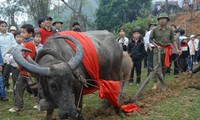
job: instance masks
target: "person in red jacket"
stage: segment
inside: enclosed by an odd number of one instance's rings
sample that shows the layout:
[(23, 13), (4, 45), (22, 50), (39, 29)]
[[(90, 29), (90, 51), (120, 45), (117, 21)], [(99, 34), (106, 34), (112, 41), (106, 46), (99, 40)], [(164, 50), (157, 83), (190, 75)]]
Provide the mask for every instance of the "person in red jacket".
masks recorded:
[[(20, 73), (16, 82), (15, 87), (15, 107), (10, 109), (9, 108), (9, 112), (17, 112), (23, 109), (23, 98), (24, 90), (27, 88), (28, 82), (30, 79), (30, 74), (21, 67), (19, 65), (19, 69)], [(24, 40), (23, 45), (23, 47), (30, 49), (33, 52), (23, 52), (25, 58), (26, 60), (28, 55), (29, 56), (33, 59), (34, 59), (36, 53), (36, 49), (34, 44), (33, 41), (34, 29), (32, 25), (28, 24), (24, 24), (21, 28), (21, 35)]]
[(39, 32), (41, 36), (41, 44), (43, 44), (43, 46), (48, 37), (52, 36), (54, 33), (53, 29), (52, 28), (52, 21), (53, 19), (51, 17), (47, 16), (45, 17), (44, 18), (43, 24), (45, 26), (39, 30)]

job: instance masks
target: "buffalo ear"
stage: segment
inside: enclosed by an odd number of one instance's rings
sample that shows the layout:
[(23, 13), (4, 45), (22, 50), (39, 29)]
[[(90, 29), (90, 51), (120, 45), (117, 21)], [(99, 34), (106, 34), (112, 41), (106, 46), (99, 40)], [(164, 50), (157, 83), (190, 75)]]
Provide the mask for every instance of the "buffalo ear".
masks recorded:
[(44, 48), (40, 50), (37, 55), (35, 61), (38, 62), (41, 58), (47, 54), (53, 56), (54, 58), (65, 62), (65, 59), (56, 51), (52, 49), (48, 48)]

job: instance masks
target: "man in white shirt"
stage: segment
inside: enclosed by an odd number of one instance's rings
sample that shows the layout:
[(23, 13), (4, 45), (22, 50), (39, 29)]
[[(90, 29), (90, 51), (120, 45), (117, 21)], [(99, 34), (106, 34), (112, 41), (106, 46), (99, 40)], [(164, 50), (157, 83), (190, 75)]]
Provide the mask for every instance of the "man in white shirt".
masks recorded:
[(150, 37), (151, 31), (158, 25), (155, 23), (150, 23), (149, 26), (149, 30), (150, 31), (146, 32), (144, 39), (145, 45), (147, 48), (147, 63), (148, 71), (147, 75), (149, 75), (149, 74), (154, 68), (153, 61), (153, 57), (154, 51), (153, 53), (154, 47), (155, 46), (151, 43), (150, 42)]
[(188, 68), (190, 72), (193, 70), (193, 65), (195, 54), (195, 50), (197, 49), (198, 45), (198, 44), (194, 42), (196, 42), (195, 39), (195, 35), (191, 35), (190, 37), (190, 41), (188, 42), (189, 52), (189, 58), (190, 56), (188, 64)]
[(4, 85), (8, 90), (9, 91), (13, 91), (10, 88), (9, 82), (8, 82), (10, 74), (10, 73), (12, 70), (12, 69), (11, 65), (8, 65), (4, 62), (6, 62), (5, 60), (5, 56), (4, 56), (10, 48), (12, 45), (16, 44), (16, 42), (12, 33), (8, 33), (7, 30), (7, 23), (4, 21), (0, 21), (0, 47), (2, 52), (4, 63), (3, 75), (4, 81)]

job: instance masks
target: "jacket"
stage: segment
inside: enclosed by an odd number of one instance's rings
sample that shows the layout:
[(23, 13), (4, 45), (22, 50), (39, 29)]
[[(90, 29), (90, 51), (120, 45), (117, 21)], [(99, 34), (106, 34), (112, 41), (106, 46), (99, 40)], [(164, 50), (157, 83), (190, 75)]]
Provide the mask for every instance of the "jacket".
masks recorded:
[(132, 58), (133, 61), (139, 61), (143, 60), (145, 53), (145, 49), (143, 41), (140, 39), (139, 39), (136, 44), (135, 40), (131, 39), (128, 46), (128, 53), (129, 53), (131, 58)]

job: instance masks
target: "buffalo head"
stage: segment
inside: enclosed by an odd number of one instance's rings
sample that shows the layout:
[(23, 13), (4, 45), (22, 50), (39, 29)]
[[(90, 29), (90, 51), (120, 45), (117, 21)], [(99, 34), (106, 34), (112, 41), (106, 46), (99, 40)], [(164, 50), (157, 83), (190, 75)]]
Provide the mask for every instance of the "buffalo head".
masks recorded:
[(75, 83), (78, 83), (79, 87), (78, 89), (80, 88), (80, 84), (74, 76), (73, 73), (82, 62), (83, 54), (83, 49), (81, 45), (77, 40), (72, 37), (68, 36), (59, 36), (52, 38), (54, 39), (58, 39), (62, 40), (67, 39), (74, 43), (76, 47), (76, 51), (75, 56), (68, 61), (64, 61), (60, 55), (53, 50), (48, 49), (44, 49), (39, 52), (36, 58), (36, 63), (34, 64), (30, 63), (26, 60), (24, 58), (20, 53), (22, 53), (20, 52), (27, 49), (21, 48), (16, 48), (16, 49), (13, 54), (14, 58), (15, 61), (26, 70), (29, 72), (37, 75), (40, 81), (40, 83), (44, 93), (44, 97), (49, 101), (57, 106), (58, 106), (61, 120), (62, 119), (72, 118), (76, 118), (78, 114), (74, 100), (74, 91), (78, 91), (74, 89)]

